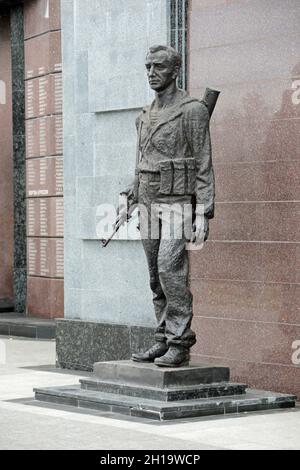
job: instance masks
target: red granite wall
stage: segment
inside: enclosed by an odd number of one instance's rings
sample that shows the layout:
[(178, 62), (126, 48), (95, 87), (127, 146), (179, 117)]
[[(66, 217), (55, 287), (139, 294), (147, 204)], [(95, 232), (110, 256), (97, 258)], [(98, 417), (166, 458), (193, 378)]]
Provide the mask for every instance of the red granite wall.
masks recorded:
[(10, 30), (10, 21), (8, 16), (0, 16), (0, 127), (0, 228), (0, 300), (3, 299), (13, 300), (13, 174), (12, 119), (12, 101), (11, 78), (11, 53)]
[(27, 310), (29, 315), (50, 318), (63, 316), (63, 188), (62, 123), (62, 80), (60, 14), (60, 0), (28, 0), (24, 6), (25, 72), (26, 128), (26, 160), (27, 222), (27, 263), (28, 273)]
[(254, 387), (296, 393), (300, 398), (300, 246), (299, 242), (300, 188), (300, 87), (299, 35), (300, 6), (297, 0), (287, 2), (215, 0), (191, 0), (189, 15), (189, 92), (201, 98), (205, 86), (215, 87), (222, 92), (211, 126), (217, 193), (215, 218), (212, 222), (210, 239), (203, 250), (192, 254), (190, 275), (195, 307), (194, 327), (198, 335), (198, 344), (193, 348), (194, 360), (226, 364), (231, 367), (233, 380), (245, 382)]

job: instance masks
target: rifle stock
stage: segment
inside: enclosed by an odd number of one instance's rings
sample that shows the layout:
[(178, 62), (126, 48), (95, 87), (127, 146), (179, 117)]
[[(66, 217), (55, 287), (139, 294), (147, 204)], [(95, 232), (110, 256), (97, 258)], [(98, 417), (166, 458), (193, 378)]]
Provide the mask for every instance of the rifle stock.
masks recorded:
[(220, 91), (208, 88), (206, 88), (203, 99), (202, 100), (207, 107), (209, 113), (210, 119), (212, 115), (216, 105), (220, 92)]

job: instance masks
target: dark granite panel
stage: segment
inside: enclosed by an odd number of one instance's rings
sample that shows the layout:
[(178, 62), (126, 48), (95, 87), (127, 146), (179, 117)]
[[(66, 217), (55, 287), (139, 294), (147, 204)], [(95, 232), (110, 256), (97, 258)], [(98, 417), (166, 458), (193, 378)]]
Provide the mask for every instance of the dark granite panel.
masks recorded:
[(131, 327), (130, 328), (130, 348), (131, 352), (140, 352), (145, 351), (153, 345), (155, 341), (154, 338), (154, 329), (152, 328), (143, 327), (137, 326), (133, 326)]
[(25, 269), (26, 267), (26, 225), (16, 224), (15, 223), (14, 238), (15, 245), (14, 256), (14, 265), (15, 269), (19, 269), (20, 268)]
[(112, 360), (118, 360), (127, 359), (130, 355), (130, 351), (129, 336), (130, 332), (129, 327), (121, 325), (97, 324), (97, 327), (93, 329), (91, 349), (96, 352), (93, 356), (93, 362)]
[(153, 339), (154, 329), (143, 327), (80, 321), (66, 319), (61, 321), (57, 319), (57, 345), (58, 363), (61, 367), (82, 370), (92, 370), (95, 362), (115, 360), (128, 360), (133, 352), (145, 350), (153, 344)]
[(245, 393), (246, 385), (244, 384), (236, 384), (227, 382), (208, 384), (200, 384), (197, 386), (187, 386), (183, 384), (180, 388), (175, 389), (169, 388), (160, 389), (158, 388), (142, 386), (124, 385), (120, 378), (120, 382), (113, 383), (113, 382), (108, 383), (92, 378), (87, 379), (81, 379), (80, 381), (82, 389), (97, 391), (105, 393), (109, 393), (149, 399), (169, 402), (172, 401), (179, 401), (193, 399), (223, 396), (239, 395)]
[(151, 419), (152, 419), (160, 421), (161, 419), (161, 414), (158, 412), (148, 410), (140, 409), (131, 409), (131, 416), (136, 417)]
[(39, 401), (46, 402), (55, 403), (63, 405), (73, 406), (78, 407), (78, 402), (77, 398), (71, 397), (66, 397), (59, 395), (57, 396), (53, 395), (49, 395), (51, 396), (41, 393), (36, 393), (36, 399)]
[(78, 403), (78, 407), (83, 408), (98, 410), (98, 411), (111, 412), (112, 410), (112, 409), (111, 405), (101, 403), (93, 402), (95, 401), (80, 400), (79, 398)]
[(128, 415), (128, 417), (131, 413), (131, 409), (130, 407), (122, 406), (113, 405), (111, 408), (111, 411), (115, 413), (126, 415)]
[[(21, 97), (24, 93), (24, 63), (22, 59), (20, 60), (23, 54), (23, 43), (14, 44), (11, 50), (11, 59), (14, 70), (14, 74), (12, 84), (12, 93), (15, 94), (21, 93)], [(23, 103), (17, 103), (22, 109)]]
[(14, 296), (15, 312), (18, 313), (25, 313), (26, 309), (25, 307), (26, 305), (27, 282), (27, 272), (26, 268), (14, 268)]
[(10, 14), (11, 18), (11, 35), (12, 45), (15, 46), (23, 44), (24, 38), (24, 25), (23, 10), (23, 6), (21, 5), (17, 5), (12, 9), (11, 10)]
[(209, 407), (201, 409), (187, 410), (169, 411), (171, 412), (165, 411), (162, 414), (162, 420), (166, 420), (179, 419), (188, 418), (199, 417), (215, 415), (223, 415), (225, 414), (224, 407), (222, 406), (217, 406), (213, 407)]
[(99, 361), (120, 360), (130, 358), (130, 330), (128, 326), (97, 323), (72, 320), (57, 320), (56, 345), (57, 349), (58, 365), (68, 368), (72, 368), (82, 370), (92, 370), (94, 363)]
[(78, 370), (86, 372), (91, 372), (93, 371), (93, 367), (92, 365), (88, 365), (80, 364), (72, 362), (65, 362), (60, 360), (58, 361), (57, 359), (57, 367), (63, 369)]
[(17, 91), (13, 92), (12, 97), (14, 105), (15, 111), (13, 114), (13, 127), (15, 135), (14, 144), (15, 155), (16, 161), (21, 162), (23, 161), (23, 151), (25, 147), (25, 143), (24, 138), (25, 134), (24, 129), (25, 102), (24, 97), (24, 91), (20, 90), (22, 91)]
[(11, 10), (11, 31), (12, 53), (12, 72), (13, 94), (13, 151), (14, 173), (14, 291), (15, 311), (22, 313), (26, 310), (26, 231), (25, 180), (25, 103), (24, 73), (24, 40), (23, 17), (23, 6), (19, 5)]

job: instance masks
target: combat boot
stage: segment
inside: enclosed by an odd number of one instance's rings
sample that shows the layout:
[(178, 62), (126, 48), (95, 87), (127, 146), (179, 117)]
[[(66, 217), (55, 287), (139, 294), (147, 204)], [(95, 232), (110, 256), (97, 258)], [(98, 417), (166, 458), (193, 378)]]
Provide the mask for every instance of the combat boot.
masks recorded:
[(154, 362), (155, 358), (158, 358), (166, 353), (168, 349), (166, 343), (162, 342), (158, 342), (145, 352), (141, 353), (134, 353), (131, 358), (133, 361), (140, 362)]
[(172, 368), (187, 366), (189, 363), (189, 350), (181, 346), (179, 346), (171, 345), (165, 355), (162, 356), (154, 360), (155, 365), (159, 366), (160, 367), (174, 367)]

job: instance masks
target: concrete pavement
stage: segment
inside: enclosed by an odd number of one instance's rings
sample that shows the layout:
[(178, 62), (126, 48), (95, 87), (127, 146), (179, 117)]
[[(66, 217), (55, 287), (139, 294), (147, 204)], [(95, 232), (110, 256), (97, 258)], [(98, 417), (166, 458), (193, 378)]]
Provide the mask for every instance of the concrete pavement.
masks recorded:
[(170, 449), (174, 450), (235, 449), (300, 449), (300, 409), (267, 412), (234, 416), (206, 418), (159, 423), (149, 420), (135, 419), (95, 412), (86, 413), (68, 407), (46, 406), (33, 402), (33, 387), (76, 384), (83, 373), (55, 370), (55, 341), (0, 337), (0, 449), (115, 449)]

